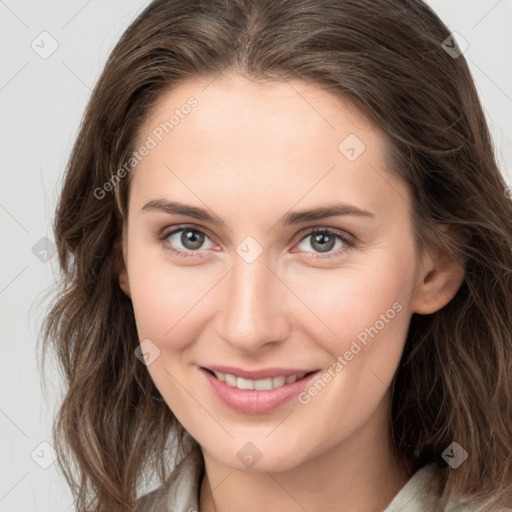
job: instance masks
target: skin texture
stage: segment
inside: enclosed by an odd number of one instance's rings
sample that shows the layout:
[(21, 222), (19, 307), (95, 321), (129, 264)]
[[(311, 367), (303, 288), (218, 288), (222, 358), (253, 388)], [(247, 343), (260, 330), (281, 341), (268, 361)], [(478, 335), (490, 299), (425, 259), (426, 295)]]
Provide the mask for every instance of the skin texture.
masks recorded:
[[(303, 82), (255, 83), (235, 75), (213, 81), (199, 80), (181, 84), (163, 97), (139, 132), (139, 148), (155, 128), (193, 95), (199, 103), (133, 170), (124, 240), (126, 266), (119, 275), (121, 288), (132, 299), (140, 341), (149, 339), (161, 352), (148, 367), (152, 379), (176, 417), (202, 447), (206, 468), (200, 495), (200, 512), (268, 511), (383, 510), (411, 476), (399, 472), (386, 441), (390, 400), (389, 387), (400, 360), (411, 315), (432, 313), (446, 305), (459, 288), (464, 274), (441, 249), (431, 246), (422, 259), (416, 258), (411, 212), (411, 193), (406, 183), (384, 169), (384, 137), (361, 114), (317, 86)], [(251, 369), (282, 367), (328, 370), (364, 329), (371, 326), (397, 302), (402, 308), (307, 405), (293, 399), (272, 413), (246, 416), (226, 408), (213, 394), (198, 367), (221, 363)], [(277, 221), (286, 213), (335, 203), (342, 202), (370, 211), (375, 217), (338, 216), (281, 227)], [(151, 200), (177, 201), (207, 209), (224, 219), (226, 228), (189, 217), (142, 208)], [(186, 223), (207, 234), (202, 246), (194, 251), (180, 242), (181, 232), (161, 241), (158, 236), (164, 229)], [(310, 235), (311, 228), (337, 229), (357, 243), (351, 248), (338, 239), (326, 257)], [(352, 162), (337, 147), (350, 134), (355, 134), (367, 148)], [(250, 235), (263, 251), (250, 265), (237, 252), (237, 247)], [(261, 452), (261, 459), (250, 469), (236, 455), (248, 441)], [(169, 250), (171, 245), (194, 256), (180, 257)]]

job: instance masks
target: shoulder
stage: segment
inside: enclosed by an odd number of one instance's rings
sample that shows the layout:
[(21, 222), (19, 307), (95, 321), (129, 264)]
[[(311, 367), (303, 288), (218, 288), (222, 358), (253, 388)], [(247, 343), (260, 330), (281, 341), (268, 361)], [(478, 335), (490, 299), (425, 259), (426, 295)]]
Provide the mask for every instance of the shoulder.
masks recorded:
[(512, 512), (512, 508), (507, 508), (497, 509), (494, 507), (490, 507), (489, 502), (484, 503), (478, 502), (471, 498), (464, 498), (449, 496), (442, 499), (440, 489), (439, 467), (434, 462), (419, 469), (404, 486), (387, 507), (384, 512), (397, 512), (401, 511), (416, 512), (506, 512)]
[(192, 510), (198, 511), (198, 499), (203, 467), (202, 460), (202, 455), (199, 450), (193, 449), (186, 455), (174, 469), (167, 480), (163, 485), (144, 495), (137, 500), (136, 506), (133, 512), (188, 512)]

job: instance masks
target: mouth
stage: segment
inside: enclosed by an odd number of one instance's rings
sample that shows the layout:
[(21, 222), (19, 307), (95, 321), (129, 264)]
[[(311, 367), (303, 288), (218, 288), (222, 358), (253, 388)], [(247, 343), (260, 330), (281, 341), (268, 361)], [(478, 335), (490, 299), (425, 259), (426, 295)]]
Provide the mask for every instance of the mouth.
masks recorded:
[(228, 386), (242, 390), (270, 391), (302, 380), (319, 371), (320, 370), (314, 370), (309, 372), (286, 376), (282, 375), (260, 379), (250, 379), (241, 377), (233, 374), (216, 371), (206, 368), (202, 368), (216, 379), (224, 383)]
[[(268, 376), (258, 380), (249, 379), (207, 368), (200, 367), (201, 372), (214, 395), (225, 406), (234, 411), (247, 415), (255, 415), (271, 413), (298, 396), (313, 380), (321, 370), (317, 370), (285, 376), (277, 374), (281, 372), (272, 370), (273, 377)], [(271, 370), (263, 370), (259, 373), (267, 373)], [(285, 372), (290, 373), (291, 369)]]

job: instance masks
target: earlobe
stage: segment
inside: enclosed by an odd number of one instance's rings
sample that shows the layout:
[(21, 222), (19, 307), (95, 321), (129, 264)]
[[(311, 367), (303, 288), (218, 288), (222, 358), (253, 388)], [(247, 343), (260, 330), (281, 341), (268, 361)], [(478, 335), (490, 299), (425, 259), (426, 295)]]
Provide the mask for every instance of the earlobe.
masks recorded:
[(118, 277), (119, 285), (120, 287), (127, 297), (131, 298), (128, 274), (128, 273), (125, 266), (122, 271), (118, 273)]
[(420, 277), (414, 293), (414, 297), (411, 308), (412, 312), (425, 315), (433, 313), (441, 309), (451, 301), (459, 289), (464, 279), (464, 271), (461, 265), (452, 259), (445, 246), (436, 245), (429, 248), (428, 253), (423, 266), (424, 271)]
[(116, 273), (118, 277), (118, 282), (121, 289), (125, 294), (125, 295), (131, 299), (130, 287), (129, 282), (128, 272), (126, 266), (126, 240), (124, 236), (120, 240), (119, 244), (120, 252), (118, 249), (118, 256), (116, 259)]

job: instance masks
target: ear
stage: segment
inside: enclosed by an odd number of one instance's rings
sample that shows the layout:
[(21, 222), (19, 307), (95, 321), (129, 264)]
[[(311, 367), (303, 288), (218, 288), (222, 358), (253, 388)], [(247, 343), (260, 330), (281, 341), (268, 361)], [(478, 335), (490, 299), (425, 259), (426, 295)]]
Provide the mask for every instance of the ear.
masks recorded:
[[(463, 264), (454, 260), (447, 250), (445, 245), (438, 242), (429, 245), (425, 252), (421, 268), (421, 271), (417, 281), (412, 304), (412, 312), (425, 315), (433, 313), (441, 309), (453, 299), (463, 281), (464, 277)], [(451, 226), (442, 225), (439, 230), (452, 236), (460, 236)]]
[(118, 281), (120, 287), (127, 297), (131, 298), (130, 288), (129, 281), (128, 273), (126, 265), (127, 257), (126, 242), (126, 238), (123, 233), (121, 240), (117, 243), (118, 247), (117, 256), (115, 260), (115, 271), (118, 277)]

